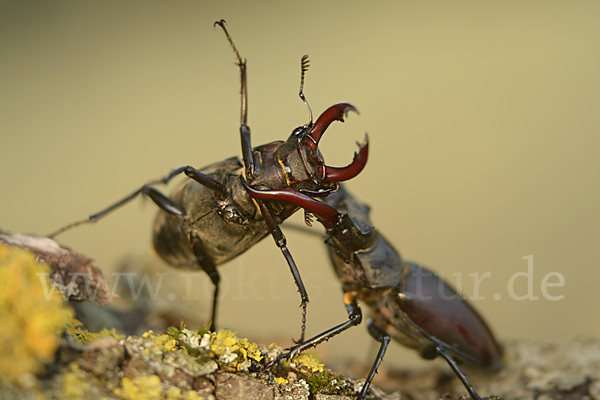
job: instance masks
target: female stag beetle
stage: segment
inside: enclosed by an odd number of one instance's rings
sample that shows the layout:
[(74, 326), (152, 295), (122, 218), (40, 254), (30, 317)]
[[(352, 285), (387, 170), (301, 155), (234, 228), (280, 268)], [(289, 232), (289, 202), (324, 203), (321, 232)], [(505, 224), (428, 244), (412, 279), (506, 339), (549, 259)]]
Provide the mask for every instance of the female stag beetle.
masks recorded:
[[(335, 104), (323, 112), (314, 123), (303, 92), (304, 75), (308, 68), (308, 56), (303, 56), (301, 63), (300, 97), (308, 107), (310, 118), (308, 123), (295, 129), (286, 141), (278, 141), (252, 148), (249, 127), (247, 123), (247, 96), (246, 63), (241, 57), (225, 26), (225, 20), (214, 23), (221, 27), (234, 51), (241, 76), (241, 117), (240, 130), (242, 153), (242, 161), (234, 157), (210, 165), (199, 170), (189, 166), (180, 167), (161, 179), (149, 182), (123, 199), (86, 219), (70, 224), (48, 236), (53, 237), (75, 226), (96, 221), (140, 195), (148, 196), (160, 209), (155, 222), (153, 240), (155, 250), (167, 263), (180, 268), (201, 269), (207, 273), (214, 285), (211, 321), (215, 330), (220, 277), (217, 266), (239, 255), (270, 233), (282, 252), (291, 271), (301, 297), (302, 315), (301, 343), (304, 339), (308, 295), (279, 224), (300, 208), (296, 204), (277, 201), (264, 201), (254, 196), (250, 188), (258, 190), (289, 190), (311, 197), (323, 197), (337, 190), (340, 182), (353, 178), (361, 172), (367, 162), (368, 152), (368, 140), (361, 144), (350, 165), (339, 168), (326, 166), (318, 147), (320, 138), (334, 120), (342, 121), (348, 111), (357, 111), (352, 105), (345, 103)], [(169, 198), (151, 185), (166, 184), (181, 172), (190, 177)]]
[(357, 300), (363, 301), (371, 310), (371, 317), (367, 323), (369, 333), (382, 344), (358, 398), (364, 398), (382, 360), (391, 338), (408, 347), (415, 349), (425, 358), (430, 359), (441, 356), (445, 359), (466, 388), (473, 400), (482, 400), (458, 366), (453, 357), (490, 369), (499, 369), (501, 365), (502, 350), (488, 326), (475, 310), (453, 289), (438, 276), (423, 266), (403, 260), (397, 251), (372, 225), (369, 218), (369, 207), (358, 201), (342, 187), (320, 201), (292, 190), (262, 191), (246, 187), (254, 197), (266, 201), (285, 201), (301, 207), (315, 216), (326, 227), (326, 240), (334, 269), (342, 284), (345, 305), (348, 313), (348, 320), (290, 348), (272, 364), (286, 357), (292, 357), (362, 322), (362, 313)]

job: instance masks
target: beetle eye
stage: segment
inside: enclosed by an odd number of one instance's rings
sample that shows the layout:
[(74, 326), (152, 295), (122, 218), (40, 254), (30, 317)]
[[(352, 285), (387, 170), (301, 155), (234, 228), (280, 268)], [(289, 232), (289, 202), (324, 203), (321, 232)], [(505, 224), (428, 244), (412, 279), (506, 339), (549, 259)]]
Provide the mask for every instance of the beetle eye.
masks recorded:
[(306, 126), (302, 126), (295, 128), (292, 132), (292, 136), (300, 136), (304, 134), (306, 132), (307, 128)]
[(226, 221), (234, 223), (240, 225), (247, 225), (248, 221), (236, 207), (232, 205), (228, 205), (222, 210), (221, 214)]

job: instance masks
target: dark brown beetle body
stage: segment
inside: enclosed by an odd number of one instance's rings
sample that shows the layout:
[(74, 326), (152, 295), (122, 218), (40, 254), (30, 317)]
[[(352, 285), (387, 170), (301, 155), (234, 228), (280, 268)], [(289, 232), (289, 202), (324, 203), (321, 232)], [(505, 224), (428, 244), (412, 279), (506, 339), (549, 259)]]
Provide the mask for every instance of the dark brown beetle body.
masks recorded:
[[(343, 293), (354, 293), (357, 298), (365, 302), (370, 307), (373, 326), (381, 331), (387, 332), (391, 337), (406, 346), (415, 349), (426, 358), (432, 358), (438, 355), (435, 351), (435, 344), (423, 334), (422, 330), (450, 346), (450, 351), (455, 350), (455, 355), (482, 366), (495, 369), (501, 366), (501, 350), (487, 325), (469, 303), (437, 275), (421, 265), (405, 261), (389, 242), (370, 224), (369, 207), (359, 202), (343, 188), (324, 200), (342, 214), (341, 221), (328, 231), (327, 243), (330, 249), (330, 254), (336, 273), (343, 284)], [(360, 243), (359, 248), (348, 251), (349, 243)]]

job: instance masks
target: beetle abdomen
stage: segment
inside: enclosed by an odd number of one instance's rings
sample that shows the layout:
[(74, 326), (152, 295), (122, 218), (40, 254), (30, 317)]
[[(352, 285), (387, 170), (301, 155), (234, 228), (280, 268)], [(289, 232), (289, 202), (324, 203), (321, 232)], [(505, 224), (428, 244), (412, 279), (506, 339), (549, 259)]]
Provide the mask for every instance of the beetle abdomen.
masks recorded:
[(402, 283), (400, 293), (398, 297), (400, 306), (410, 319), (428, 334), (438, 339), (442, 342), (457, 350), (454, 354), (486, 368), (497, 369), (501, 367), (501, 361), (502, 351), (488, 326), (479, 314), (474, 310), (472, 306), (438, 276), (424, 267), (412, 262), (406, 262), (408, 270)]

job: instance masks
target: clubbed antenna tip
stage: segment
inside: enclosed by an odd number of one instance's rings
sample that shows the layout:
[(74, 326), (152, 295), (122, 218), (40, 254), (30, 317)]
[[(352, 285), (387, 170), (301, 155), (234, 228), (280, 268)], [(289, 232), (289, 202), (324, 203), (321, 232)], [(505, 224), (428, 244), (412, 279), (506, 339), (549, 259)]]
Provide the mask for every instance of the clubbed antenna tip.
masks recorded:
[(313, 123), (313, 118), (312, 111), (308, 103), (304, 94), (303, 89), (304, 84), (305, 74), (308, 69), (310, 65), (309, 55), (304, 55), (301, 60), (301, 78), (299, 96), (307, 107), (309, 114), (309, 121), (308, 126), (312, 127)]

